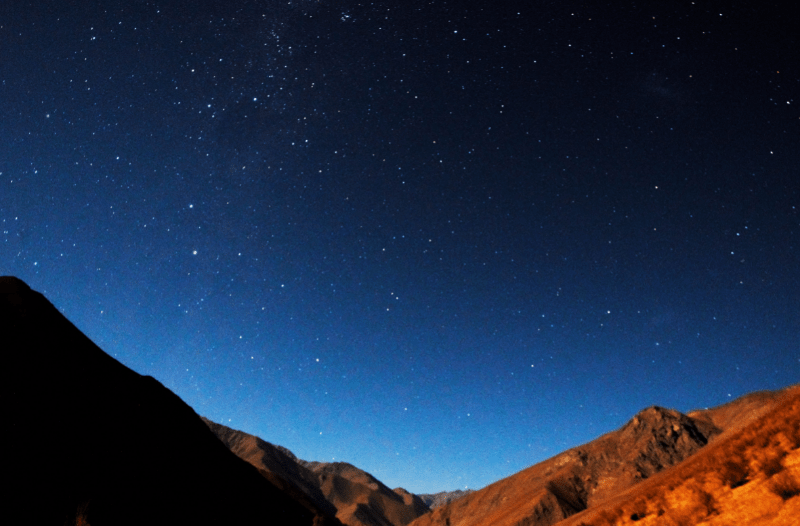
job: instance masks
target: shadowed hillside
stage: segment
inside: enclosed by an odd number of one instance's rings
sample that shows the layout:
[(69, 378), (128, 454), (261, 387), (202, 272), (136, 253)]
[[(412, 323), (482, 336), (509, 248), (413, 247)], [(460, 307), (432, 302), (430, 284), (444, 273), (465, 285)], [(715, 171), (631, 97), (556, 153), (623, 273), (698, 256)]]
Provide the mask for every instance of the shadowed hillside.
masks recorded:
[(16, 278), (0, 277), (0, 331), (4, 356), (3, 398), (5, 405), (7, 447), (3, 475), (13, 482), (5, 495), (4, 524), (62, 525), (78, 518), (95, 526), (263, 524), (293, 526), (298, 525), (316, 526), (340, 524), (312, 506), (292, 498), (226, 449), (188, 405), (152, 377), (141, 376), (112, 358), (95, 345), (41, 295)]

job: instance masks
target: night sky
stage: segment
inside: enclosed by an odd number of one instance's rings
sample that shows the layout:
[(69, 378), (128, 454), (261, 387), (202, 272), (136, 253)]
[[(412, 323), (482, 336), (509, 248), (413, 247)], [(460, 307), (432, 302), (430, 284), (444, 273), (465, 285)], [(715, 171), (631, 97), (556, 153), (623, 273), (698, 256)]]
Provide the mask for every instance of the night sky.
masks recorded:
[(800, 48), (794, 19), (770, 2), (599, 2), (283, 1), (4, 0), (0, 10), (0, 273), (18, 276), (44, 295), (99, 346), (135, 371), (156, 377), (203, 416), (289, 448), (302, 459), (351, 462), (389, 485), (421, 493), (485, 485), (620, 426), (643, 407), (656, 404), (684, 411), (721, 404), (753, 390), (781, 388), (800, 380)]

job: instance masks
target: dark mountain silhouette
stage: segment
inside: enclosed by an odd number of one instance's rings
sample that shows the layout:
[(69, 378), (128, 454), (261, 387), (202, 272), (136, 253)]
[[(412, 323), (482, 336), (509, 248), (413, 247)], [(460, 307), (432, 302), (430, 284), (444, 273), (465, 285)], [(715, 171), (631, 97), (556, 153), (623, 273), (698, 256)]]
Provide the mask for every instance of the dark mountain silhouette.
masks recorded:
[(0, 277), (0, 329), (4, 361), (3, 400), (6, 405), (6, 446), (2, 470), (10, 485), (5, 494), (6, 510), (3, 519), (6, 524), (63, 525), (75, 519), (77, 511), (94, 526), (258, 524), (319, 526), (340, 524), (307, 501), (298, 501), (227, 450), (190, 407), (152, 377), (139, 375), (99, 349), (40, 294), (31, 290), (23, 281), (12, 277)]
[(333, 463), (311, 462), (300, 460), (286, 448), (274, 445), (252, 435), (203, 419), (214, 433), (231, 451), (263, 472), (271, 473), (290, 483), (305, 495), (316, 507), (334, 515), (349, 526), (404, 526), (430, 510), (420, 498), (400, 488), (392, 490), (365, 471), (343, 462)]
[(584, 445), (574, 448), (439, 508), (413, 522), (411, 526), (476, 526), (480, 525), (505, 526), (549, 526), (625, 494), (641, 482), (691, 457), (709, 443), (740, 433), (783, 401), (785, 392), (753, 394), (715, 409), (691, 412), (691, 416), (656, 406), (643, 410), (621, 428)]

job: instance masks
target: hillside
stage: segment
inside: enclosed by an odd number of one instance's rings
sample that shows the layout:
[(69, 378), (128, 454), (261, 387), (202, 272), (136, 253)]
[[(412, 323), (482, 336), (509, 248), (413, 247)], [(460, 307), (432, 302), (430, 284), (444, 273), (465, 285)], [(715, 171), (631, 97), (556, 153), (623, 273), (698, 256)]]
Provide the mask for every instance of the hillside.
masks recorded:
[(708, 444), (726, 440), (771, 411), (784, 400), (784, 392), (750, 395), (715, 409), (695, 411), (688, 415), (658, 407), (651, 407), (640, 412), (624, 426), (591, 442), (565, 452), (435, 510), (412, 523), (413, 526), (477, 526), (481, 525), (506, 526), (549, 526), (616, 498), (645, 480), (649, 479), (693, 456)]
[(8, 363), (2, 392), (9, 408), (7, 419), (12, 454), (5, 463), (7, 477), (16, 482), (7, 494), (12, 505), (5, 519), (14, 524), (66, 524), (78, 516), (94, 526), (148, 524), (257, 524), (312, 526), (479, 526), (528, 526), (695, 525), (796, 526), (800, 510), (800, 385), (774, 392), (753, 393), (718, 407), (684, 413), (656, 406), (642, 410), (621, 428), (474, 492), (447, 492), (426, 497), (441, 505), (429, 512), (424, 500), (400, 488), (392, 490), (366, 472), (346, 463), (309, 462), (298, 459), (288, 449), (267, 443), (257, 437), (202, 419), (186, 404), (156, 380), (132, 371), (98, 348), (41, 295), (16, 278), (0, 277), (0, 332)]
[[(714, 443), (683, 463), (643, 483), (600, 507), (572, 517), (558, 526), (663, 525), (669, 526), (694, 525), (720, 526), (734, 524), (741, 526), (797, 526), (800, 515), (800, 386), (782, 391), (778, 398), (752, 413), (760, 416), (745, 425), (731, 422), (731, 432), (719, 437)], [(767, 402), (766, 394), (760, 393), (747, 399)], [(711, 414), (724, 414), (736, 407), (723, 407)]]

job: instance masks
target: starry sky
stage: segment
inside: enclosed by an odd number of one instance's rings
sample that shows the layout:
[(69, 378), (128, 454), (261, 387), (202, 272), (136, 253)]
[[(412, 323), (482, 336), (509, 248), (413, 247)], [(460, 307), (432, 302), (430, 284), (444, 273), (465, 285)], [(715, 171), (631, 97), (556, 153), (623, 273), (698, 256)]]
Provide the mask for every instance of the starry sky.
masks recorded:
[(204, 416), (286, 447), (305, 460), (352, 462), (389, 485), (420, 493), (480, 487), (618, 427), (643, 408), (655, 404), (684, 411), (720, 404), (750, 391), (785, 387), (800, 380), (800, 68), (796, 27), (774, 2), (517, 2), (265, 0), (188, 1), (100, 0), (84, 2), (9, 0), (0, 7), (0, 273), (16, 275), (41, 292), (102, 348), (135, 371), (156, 377)]

